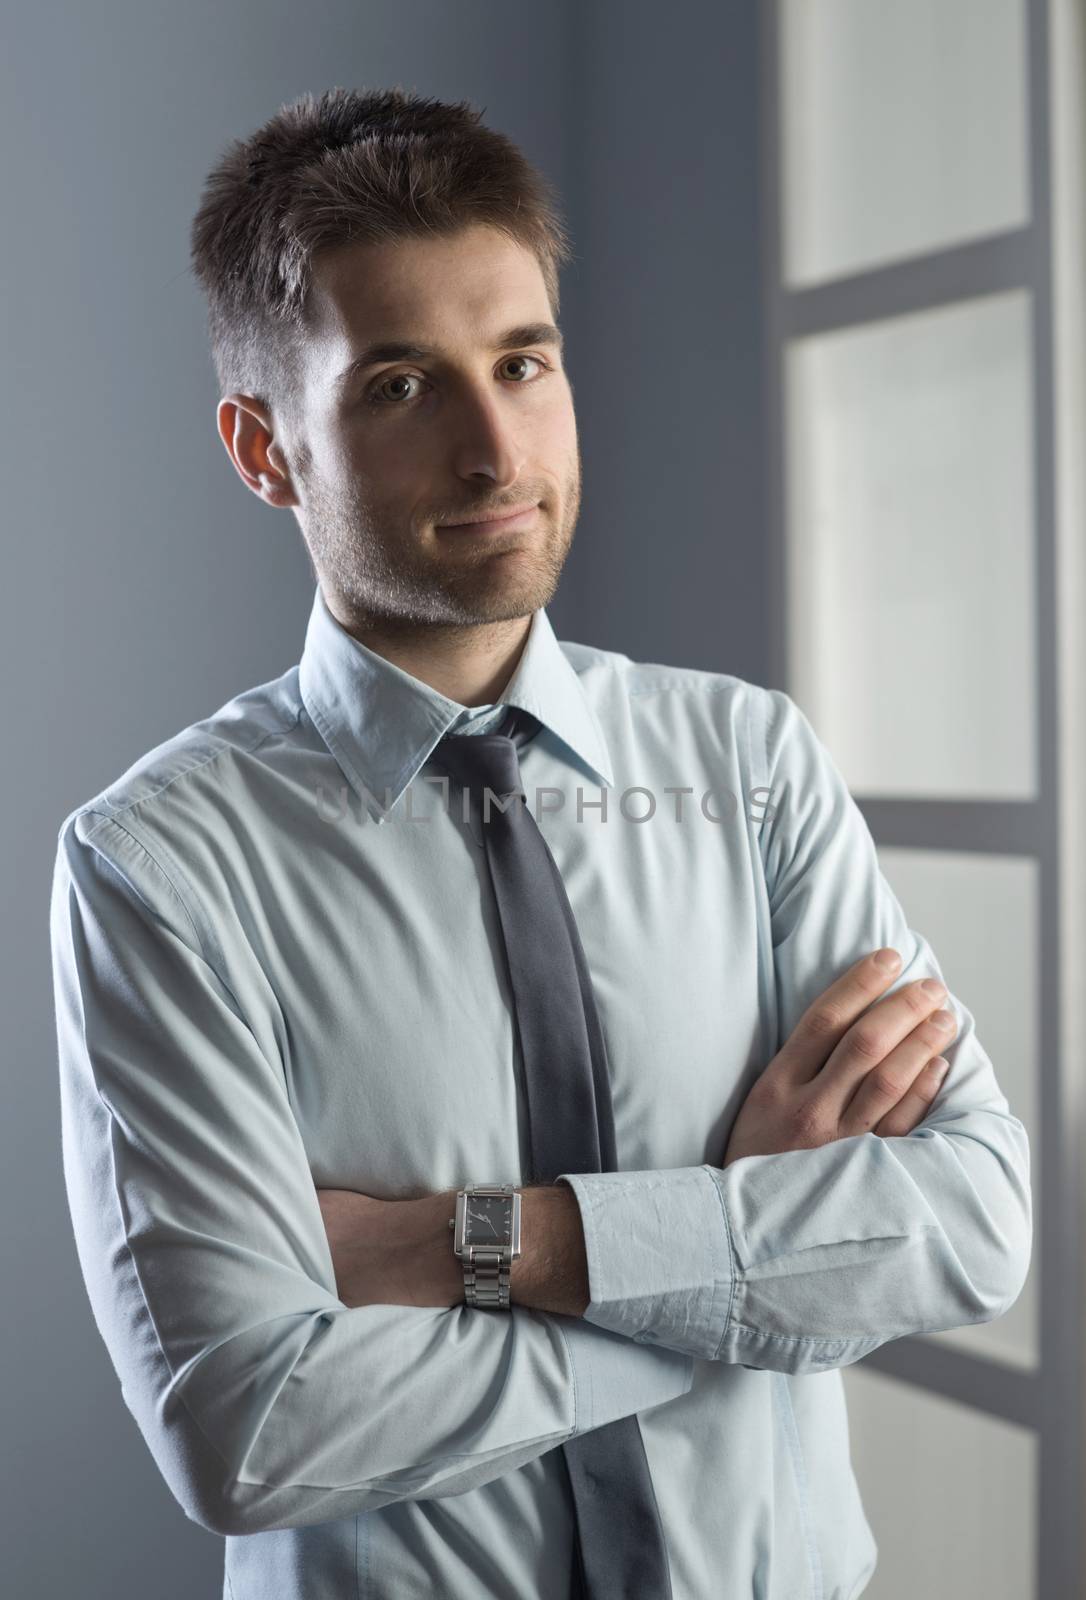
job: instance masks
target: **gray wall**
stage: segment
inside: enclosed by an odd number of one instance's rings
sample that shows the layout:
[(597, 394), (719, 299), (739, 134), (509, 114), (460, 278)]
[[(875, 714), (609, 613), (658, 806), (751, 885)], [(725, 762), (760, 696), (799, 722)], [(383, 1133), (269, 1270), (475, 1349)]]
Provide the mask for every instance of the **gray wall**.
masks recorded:
[(762, 263), (760, 257), (757, 0), (733, 0), (727, 5), (571, 0), (571, 71), (577, 76), (565, 133), (566, 189), (579, 259), (572, 266), (562, 305), (582, 443), (585, 482), (581, 524), (551, 612), (562, 633), (645, 659), (725, 671), (768, 683), (770, 598), (764, 518)]
[(56, 832), (62, 817), (160, 740), (298, 660), (312, 590), (294, 516), (272, 511), (243, 489), (218, 439), (201, 301), (187, 270), (187, 229), (204, 174), (221, 147), (306, 89), (396, 84), (477, 104), (559, 183), (579, 256), (564, 281), (563, 308), (584, 451), (585, 490), (579, 534), (551, 614), (560, 636), (765, 680), (755, 74), (755, 0), (728, 9), (670, 5), (665, 26), (649, 4), (410, 0), (375, 3), (169, 5), (51, 0), (9, 22), (0, 68), (5, 234), (1, 266), (5, 361), (0, 393), (7, 535), (0, 597), (8, 719), (3, 979), (9, 1086), (2, 1125), (4, 1590), (29, 1600), (209, 1597), (221, 1593), (221, 1541), (186, 1520), (163, 1483), (124, 1405), (84, 1294), (63, 1193), (47, 915)]

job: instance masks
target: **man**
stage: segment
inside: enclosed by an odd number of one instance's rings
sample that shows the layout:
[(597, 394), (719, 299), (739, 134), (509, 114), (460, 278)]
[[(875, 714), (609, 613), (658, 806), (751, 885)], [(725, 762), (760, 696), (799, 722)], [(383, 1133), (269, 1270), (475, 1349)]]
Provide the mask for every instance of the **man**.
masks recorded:
[[(851, 1468), (840, 1369), (891, 1338), (998, 1317), (1020, 1293), (1032, 1242), (1028, 1148), (963, 1004), (946, 993), (931, 946), (907, 925), (843, 779), (791, 697), (726, 674), (653, 664), (554, 637), (546, 614), (577, 524), (582, 467), (556, 315), (562, 236), (538, 174), (468, 107), (338, 90), (288, 107), (215, 169), (194, 227), (194, 260), (209, 301), (222, 441), (247, 488), (296, 516), (318, 581), (300, 663), (154, 749), (61, 824), (51, 906), (66, 1180), (82, 1268), (99, 1329), (152, 1455), (187, 1515), (226, 1538), (225, 1596), (245, 1600), (336, 1596), (555, 1597), (594, 1592), (627, 1531), (617, 1497), (593, 1509), (568, 1468), (596, 1433), (640, 1447), (656, 1507), (638, 1526), (663, 1545), (674, 1600), (859, 1595), (877, 1557)], [(447, 780), (444, 738), (502, 731), (520, 707), (519, 784), (560, 876), (591, 980), (617, 1160), (529, 1180), (537, 1126), (577, 1091), (563, 1047), (532, 1061), (494, 850)], [(521, 1251), (494, 1306), (470, 1303), (471, 1265), (449, 1231), (459, 1193), (474, 1185), (511, 1185), (521, 1200)], [(543, 966), (527, 975), (545, 1002)]]

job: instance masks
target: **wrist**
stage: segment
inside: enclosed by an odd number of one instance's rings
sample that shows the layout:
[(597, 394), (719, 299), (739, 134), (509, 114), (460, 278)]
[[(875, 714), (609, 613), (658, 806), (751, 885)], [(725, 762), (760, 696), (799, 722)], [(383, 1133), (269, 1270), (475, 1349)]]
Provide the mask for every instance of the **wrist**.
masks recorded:
[(464, 1302), (464, 1283), (460, 1262), (453, 1252), (453, 1232), (447, 1224), (455, 1212), (457, 1188), (402, 1203), (404, 1209), (415, 1208), (405, 1220), (407, 1234), (401, 1247), (405, 1255), (416, 1261), (421, 1294), (418, 1303), (451, 1307)]
[(567, 1183), (520, 1187), (522, 1255), (512, 1263), (510, 1278), (510, 1300), (526, 1307), (558, 1314), (582, 1316), (590, 1301), (587, 1261), (579, 1204), (573, 1190)]

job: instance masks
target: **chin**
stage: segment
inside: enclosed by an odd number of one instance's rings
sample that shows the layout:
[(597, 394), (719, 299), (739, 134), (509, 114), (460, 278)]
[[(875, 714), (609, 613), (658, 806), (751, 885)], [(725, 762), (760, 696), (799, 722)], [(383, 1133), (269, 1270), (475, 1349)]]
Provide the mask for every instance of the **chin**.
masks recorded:
[(472, 619), (479, 622), (511, 620), (529, 615), (549, 602), (555, 586), (538, 580), (529, 582), (494, 584), (490, 586), (481, 585), (472, 593), (463, 591), (457, 596), (450, 596), (454, 603), (458, 602), (465, 615), (470, 614)]

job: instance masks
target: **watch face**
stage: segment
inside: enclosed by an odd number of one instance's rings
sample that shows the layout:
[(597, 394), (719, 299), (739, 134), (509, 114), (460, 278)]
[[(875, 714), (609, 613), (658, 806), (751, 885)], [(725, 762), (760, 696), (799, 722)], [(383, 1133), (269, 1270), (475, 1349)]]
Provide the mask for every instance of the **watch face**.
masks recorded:
[(509, 1243), (512, 1238), (513, 1195), (496, 1195), (498, 1196), (478, 1195), (466, 1197), (465, 1245), (470, 1246), (502, 1244)]

